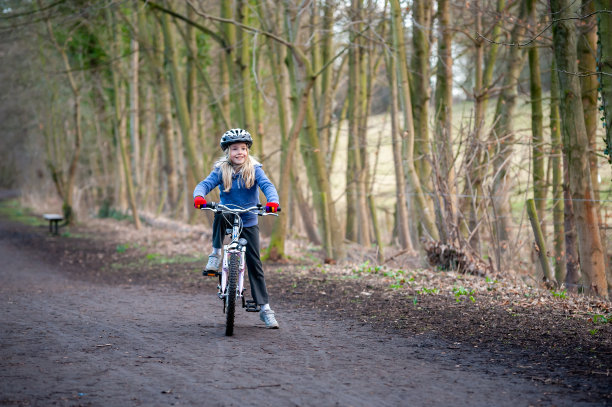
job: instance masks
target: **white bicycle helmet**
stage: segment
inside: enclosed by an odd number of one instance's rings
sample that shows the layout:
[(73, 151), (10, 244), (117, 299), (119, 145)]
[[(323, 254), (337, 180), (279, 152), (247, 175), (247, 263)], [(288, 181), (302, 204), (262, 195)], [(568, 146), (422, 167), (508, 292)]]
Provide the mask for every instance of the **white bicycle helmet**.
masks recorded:
[(247, 131), (243, 129), (238, 128), (234, 128), (229, 130), (225, 132), (221, 138), (220, 143), (222, 150), (225, 150), (232, 144), (241, 142), (246, 143), (248, 148), (252, 147), (253, 140), (251, 134)]

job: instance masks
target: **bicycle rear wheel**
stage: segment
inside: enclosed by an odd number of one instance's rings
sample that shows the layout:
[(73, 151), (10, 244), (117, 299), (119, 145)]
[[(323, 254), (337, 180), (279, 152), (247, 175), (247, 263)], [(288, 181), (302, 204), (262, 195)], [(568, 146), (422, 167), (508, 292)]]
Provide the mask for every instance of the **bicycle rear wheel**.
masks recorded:
[(237, 293), (237, 283), (239, 271), (240, 259), (240, 253), (231, 253), (229, 256), (229, 272), (227, 288), (226, 305), (226, 327), (225, 336), (232, 336), (234, 328), (235, 308)]

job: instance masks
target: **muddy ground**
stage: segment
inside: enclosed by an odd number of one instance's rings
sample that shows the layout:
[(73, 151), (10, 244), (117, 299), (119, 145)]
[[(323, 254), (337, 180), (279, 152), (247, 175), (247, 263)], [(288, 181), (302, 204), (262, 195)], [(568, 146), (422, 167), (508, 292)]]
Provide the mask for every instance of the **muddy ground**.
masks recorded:
[[(397, 268), (375, 269), (365, 263), (322, 266), (314, 256), (297, 256), (286, 264), (266, 264), (268, 287), (282, 329), (265, 330), (255, 314), (239, 311), (234, 338), (225, 337), (220, 302), (215, 297), (216, 282), (199, 274), (208, 245), (206, 232), (191, 229), (169, 232), (167, 228), (147, 227), (143, 235), (132, 235), (128, 224), (105, 219), (62, 230), (63, 236), (49, 236), (46, 226), (28, 226), (0, 217), (0, 303), (0, 405), (355, 405), (612, 405), (612, 324), (592, 316), (610, 317), (610, 303), (539, 290), (524, 291), (498, 277), (484, 279), (416, 268), (397, 276)], [(457, 285), (485, 288), (462, 295), (446, 290)]]

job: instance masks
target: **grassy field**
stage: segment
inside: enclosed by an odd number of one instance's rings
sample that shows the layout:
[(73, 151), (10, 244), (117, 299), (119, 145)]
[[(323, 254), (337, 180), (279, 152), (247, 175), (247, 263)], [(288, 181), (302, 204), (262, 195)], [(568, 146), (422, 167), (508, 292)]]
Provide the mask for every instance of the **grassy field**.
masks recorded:
[[(372, 177), (372, 190), (376, 198), (376, 204), (386, 214), (381, 217), (386, 234), (393, 224), (393, 209), (395, 202), (395, 165), (392, 154), (391, 126), (389, 113), (369, 117), (368, 140), (369, 161)], [(509, 174), (514, 183), (511, 195), (511, 205), (518, 235), (523, 234), (529, 222), (524, 211), (525, 200), (532, 197), (531, 184), (531, 108), (527, 98), (520, 98), (517, 104), (514, 119), (514, 127), (516, 134), (516, 142), (509, 169)], [(458, 182), (462, 185), (463, 175), (460, 169), (463, 146), (472, 122), (473, 105), (472, 101), (458, 101), (453, 106), (453, 142), (457, 156), (456, 165)], [(346, 201), (344, 196), (346, 186), (347, 122), (341, 126), (339, 144), (331, 176), (334, 198), (337, 202), (339, 212), (344, 213)], [(603, 223), (612, 224), (612, 168), (602, 156), (599, 161), (600, 183), (594, 186), (599, 189), (602, 209)], [(489, 102), (487, 113), (488, 117), (485, 132), (487, 134), (492, 125), (496, 99)], [(544, 125), (545, 139), (549, 147), (550, 137), (547, 103), (544, 102)], [(549, 209), (546, 223), (551, 224), (553, 202), (549, 194), (547, 205)], [(598, 152), (603, 151), (603, 129), (598, 129)], [(545, 169), (550, 161), (546, 158)], [(548, 168), (549, 178), (552, 172)], [(432, 122), (429, 130), (433, 128)]]

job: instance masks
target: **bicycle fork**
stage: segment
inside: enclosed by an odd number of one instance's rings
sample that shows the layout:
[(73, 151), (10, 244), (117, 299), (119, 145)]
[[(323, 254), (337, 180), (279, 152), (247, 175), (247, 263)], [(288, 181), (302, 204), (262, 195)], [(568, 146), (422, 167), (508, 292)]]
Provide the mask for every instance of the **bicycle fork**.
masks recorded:
[(246, 246), (238, 244), (233, 243), (224, 246), (224, 253), (222, 266), (222, 270), (220, 278), (220, 283), (218, 286), (218, 297), (223, 300), (228, 296), (227, 288), (229, 276), (229, 260), (231, 255), (235, 254), (239, 254), (240, 258), (237, 286), (236, 295), (237, 298), (243, 298), (244, 282), (244, 278), (246, 266), (245, 256)]

